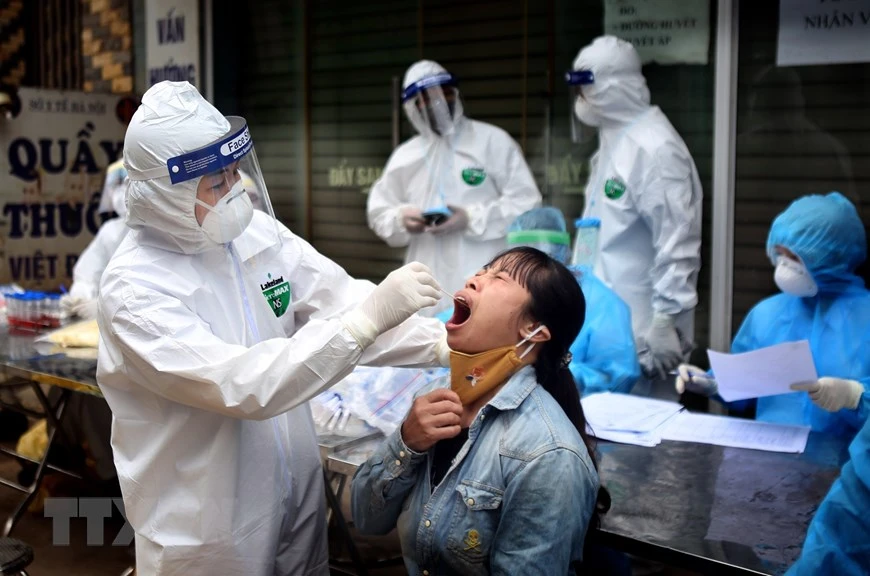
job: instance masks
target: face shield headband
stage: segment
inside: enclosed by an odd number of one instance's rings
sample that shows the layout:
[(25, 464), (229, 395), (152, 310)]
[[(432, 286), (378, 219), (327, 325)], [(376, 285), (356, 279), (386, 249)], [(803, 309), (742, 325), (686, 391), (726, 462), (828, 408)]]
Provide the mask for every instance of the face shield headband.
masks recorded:
[(552, 244), (553, 245), (570, 246), (570, 236), (567, 232), (563, 232), (552, 230), (522, 230), (518, 231), (509, 232), (507, 236), (507, 244), (510, 246), (532, 246)]
[(164, 166), (143, 170), (128, 173), (129, 180), (144, 181), (169, 176), (171, 183), (175, 185), (221, 171), (228, 166), (238, 162), (253, 149), (253, 143), (246, 122), (242, 117), (226, 117), (230, 124), (230, 129), (226, 136), (208, 145), (188, 153), (169, 158)]
[(523, 246), (527, 246), (539, 249), (552, 258), (562, 263), (566, 263), (570, 253), (570, 235), (566, 232), (562, 232), (554, 230), (519, 230), (510, 232), (507, 235), (506, 242), (508, 247)]
[(413, 83), (404, 89), (402, 93), (402, 100), (403, 104), (416, 97), (421, 92), (428, 88), (440, 86), (449, 86), (457, 88), (458, 84), (454, 76), (446, 72), (431, 76), (425, 77), (418, 81)]
[(568, 71), (565, 76), (566, 81), (569, 86), (580, 86), (594, 83), (594, 76), (593, 71), (587, 70)]

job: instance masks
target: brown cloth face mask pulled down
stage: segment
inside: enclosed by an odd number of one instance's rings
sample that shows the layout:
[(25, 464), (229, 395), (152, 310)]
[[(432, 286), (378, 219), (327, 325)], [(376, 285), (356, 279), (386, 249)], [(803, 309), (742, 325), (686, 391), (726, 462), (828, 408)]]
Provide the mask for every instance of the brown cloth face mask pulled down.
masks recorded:
[(523, 345), (544, 328), (543, 323), (516, 345), (509, 345), (475, 354), (467, 354), (450, 350), (451, 389), (458, 395), (463, 406), (471, 404), (487, 393), (505, 382), (516, 372), (529, 362), (524, 360), (536, 343), (531, 343), (519, 356), (516, 349)]

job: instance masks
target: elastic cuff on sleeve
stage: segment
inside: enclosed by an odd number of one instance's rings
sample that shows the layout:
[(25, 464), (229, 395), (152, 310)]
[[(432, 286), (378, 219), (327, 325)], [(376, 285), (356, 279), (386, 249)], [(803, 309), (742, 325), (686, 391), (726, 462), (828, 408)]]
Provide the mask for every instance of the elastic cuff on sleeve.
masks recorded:
[(468, 217), (468, 224), (464, 233), (468, 236), (475, 237), (483, 235), (485, 228), (485, 224), (483, 221), (483, 207), (478, 204), (462, 206)]
[(402, 204), (397, 207), (395, 211), (395, 222), (397, 226), (399, 231), (405, 231), (404, 218), (403, 214), (406, 208), (415, 208), (414, 204)]
[(355, 309), (345, 314), (341, 319), (341, 321), (345, 328), (355, 339), (362, 349), (365, 349), (372, 344), (379, 335), (377, 328), (371, 320), (359, 309)]
[(652, 320), (652, 324), (658, 326), (666, 326), (673, 327), (675, 324), (675, 316), (668, 314), (657, 312), (655, 312)]
[(450, 353), (450, 349), (447, 343), (446, 336), (446, 332), (442, 339), (437, 341), (436, 346), (436, 355), (437, 359), (442, 367), (449, 367)]

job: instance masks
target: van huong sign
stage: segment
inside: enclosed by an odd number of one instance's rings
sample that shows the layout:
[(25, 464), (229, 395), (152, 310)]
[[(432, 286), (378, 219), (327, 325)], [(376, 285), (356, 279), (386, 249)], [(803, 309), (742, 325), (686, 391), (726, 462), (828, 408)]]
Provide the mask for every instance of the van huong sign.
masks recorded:
[(196, 85), (200, 80), (199, 0), (146, 0), (146, 83), (148, 87), (165, 80), (176, 81), (187, 81)]

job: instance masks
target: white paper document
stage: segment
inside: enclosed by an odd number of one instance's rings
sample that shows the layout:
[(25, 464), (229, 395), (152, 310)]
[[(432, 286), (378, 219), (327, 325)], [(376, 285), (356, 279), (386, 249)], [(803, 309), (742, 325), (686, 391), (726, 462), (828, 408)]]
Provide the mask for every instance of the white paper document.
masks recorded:
[(606, 392), (585, 397), (581, 400), (587, 421), (589, 433), (598, 439), (627, 444), (650, 447), (658, 445), (661, 440), (659, 431), (668, 420), (684, 408), (677, 403), (631, 395)]
[(726, 402), (794, 392), (790, 388), (790, 384), (817, 380), (818, 378), (808, 341), (803, 340), (796, 342), (788, 342), (740, 354), (726, 354), (708, 350), (708, 356), (718, 387), (718, 393)]
[(810, 429), (809, 427), (783, 425), (744, 419), (713, 415), (684, 412), (674, 417), (660, 432), (662, 440), (700, 443), (739, 448), (753, 449), (773, 452), (794, 453), (802, 453), (805, 449)]
[(598, 428), (593, 429), (587, 426), (587, 431), (589, 435), (600, 440), (645, 447), (654, 447), (661, 443), (661, 438), (656, 432), (640, 433), (617, 431)]
[(587, 421), (593, 429), (602, 429), (627, 432), (640, 433), (650, 432), (656, 429), (664, 422), (683, 408), (679, 403), (625, 394), (605, 392), (584, 397), (581, 401)]

